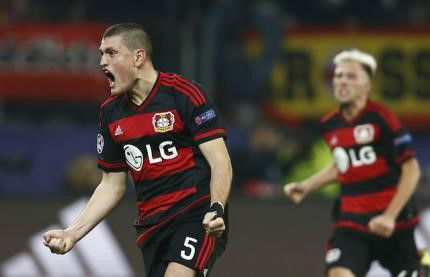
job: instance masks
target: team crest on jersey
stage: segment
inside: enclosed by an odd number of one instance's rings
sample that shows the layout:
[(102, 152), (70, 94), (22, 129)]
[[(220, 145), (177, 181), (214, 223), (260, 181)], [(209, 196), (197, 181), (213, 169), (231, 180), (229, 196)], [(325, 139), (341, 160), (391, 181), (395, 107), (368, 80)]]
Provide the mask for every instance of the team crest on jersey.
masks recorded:
[(354, 128), (354, 137), (355, 141), (359, 144), (365, 144), (373, 141), (374, 139), (375, 134), (375, 130), (373, 126), (370, 124), (365, 124), (363, 125), (359, 125)]
[(155, 113), (152, 119), (152, 123), (156, 132), (165, 132), (173, 130), (175, 119), (175, 115), (171, 112), (165, 112), (161, 113)]

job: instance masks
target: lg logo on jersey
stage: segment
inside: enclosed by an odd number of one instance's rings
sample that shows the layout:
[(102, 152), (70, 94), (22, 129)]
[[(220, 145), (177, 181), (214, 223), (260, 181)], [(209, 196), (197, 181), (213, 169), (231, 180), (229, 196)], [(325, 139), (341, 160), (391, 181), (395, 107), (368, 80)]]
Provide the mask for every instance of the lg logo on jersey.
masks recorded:
[[(176, 158), (178, 154), (176, 147), (174, 146), (172, 141), (165, 141), (159, 144), (159, 149), (160, 157), (154, 157), (152, 149), (150, 144), (146, 144), (145, 147), (147, 154), (148, 159), (150, 164), (154, 164), (162, 162), (164, 160), (168, 160)], [(142, 153), (139, 148), (130, 144), (124, 145), (124, 148), (126, 161), (129, 166), (135, 170), (140, 171), (143, 165), (144, 158)]]
[(360, 167), (360, 166), (373, 164), (377, 159), (376, 154), (372, 146), (365, 146), (357, 150), (351, 149), (346, 150), (341, 147), (334, 148), (333, 152), (333, 156), (337, 167), (340, 172), (344, 173), (348, 170), (350, 165), (353, 167)]
[(152, 152), (151, 146), (148, 143), (146, 146), (148, 157), (150, 164), (160, 163), (163, 159), (165, 160), (169, 160), (174, 158), (178, 156), (178, 153), (176, 147), (174, 146), (167, 148), (169, 146), (173, 144), (173, 142), (171, 141), (164, 141), (166, 142), (162, 142), (159, 146), (159, 150), (161, 157), (154, 158)]

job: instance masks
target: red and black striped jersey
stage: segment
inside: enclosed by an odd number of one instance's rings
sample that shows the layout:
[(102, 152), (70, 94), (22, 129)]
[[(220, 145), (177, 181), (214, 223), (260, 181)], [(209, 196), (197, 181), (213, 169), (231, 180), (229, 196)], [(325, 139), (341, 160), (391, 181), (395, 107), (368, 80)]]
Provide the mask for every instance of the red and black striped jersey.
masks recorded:
[[(395, 115), (386, 107), (378, 103), (368, 101), (365, 107), (352, 122), (347, 122), (339, 111), (333, 112), (325, 116), (321, 121), (325, 141), (331, 149), (333, 157), (338, 173), (338, 180), (341, 185), (341, 193), (339, 201), (335, 206), (335, 215), (336, 227), (354, 229), (360, 231), (370, 231), (367, 224), (371, 218), (381, 213), (386, 209), (396, 192), (401, 172), (401, 164), (408, 159), (415, 157), (415, 153), (411, 146), (412, 138), (410, 134), (401, 124)], [(418, 222), (417, 210), (413, 199), (410, 199), (398, 217), (396, 225), (396, 229), (411, 227)]]
[(110, 97), (100, 106), (100, 132), (98, 136), (97, 150), (99, 154), (98, 166), (105, 171), (128, 171), (133, 178), (137, 197), (137, 203), (139, 214), (136, 223), (138, 228), (148, 230), (193, 208), (210, 201), (210, 167), (199, 148), (199, 144), (218, 138), (225, 138), (226, 134), (225, 130), (222, 126), (219, 113), (199, 85), (176, 74), (160, 73), (150, 93), (143, 103), (138, 106), (132, 103), (126, 94)]

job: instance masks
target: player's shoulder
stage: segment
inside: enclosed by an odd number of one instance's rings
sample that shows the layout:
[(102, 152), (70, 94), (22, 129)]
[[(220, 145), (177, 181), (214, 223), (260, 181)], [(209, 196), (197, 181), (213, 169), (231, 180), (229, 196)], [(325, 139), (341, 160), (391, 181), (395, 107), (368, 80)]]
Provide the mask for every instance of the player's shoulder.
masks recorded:
[(118, 100), (120, 98), (119, 95), (111, 95), (100, 104), (99, 109), (102, 110), (107, 109), (115, 104)]
[(186, 98), (196, 105), (200, 105), (206, 102), (206, 96), (202, 87), (200, 84), (193, 80), (186, 78), (179, 74), (175, 73), (168, 73), (160, 72), (160, 76), (161, 84), (167, 87), (169, 87), (174, 91), (177, 96)]
[(392, 130), (396, 130), (401, 128), (401, 124), (398, 118), (395, 114), (390, 108), (383, 104), (379, 102), (371, 101), (369, 99), (367, 106), (367, 110), (373, 112), (379, 116)]
[(382, 103), (374, 101), (368, 100), (367, 107), (368, 110), (376, 112), (384, 115), (394, 115), (394, 114), (387, 106)]
[(172, 82), (179, 82), (188, 83), (192, 84), (196, 86), (203, 87), (198, 82), (190, 78), (185, 77), (181, 74), (179, 73), (163, 72), (159, 72), (160, 76), (160, 79), (165, 80), (163, 81), (169, 80)]
[(336, 110), (332, 111), (328, 113), (321, 117), (320, 122), (320, 124), (325, 124), (338, 117), (339, 115), (339, 110)]

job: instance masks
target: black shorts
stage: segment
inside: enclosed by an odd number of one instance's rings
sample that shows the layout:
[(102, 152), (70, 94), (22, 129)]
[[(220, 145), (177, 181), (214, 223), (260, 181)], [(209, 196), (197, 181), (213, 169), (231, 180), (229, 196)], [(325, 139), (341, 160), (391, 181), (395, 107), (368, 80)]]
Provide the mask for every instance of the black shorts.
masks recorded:
[(148, 240), (140, 249), (143, 256), (146, 276), (151, 277), (163, 276), (168, 266), (169, 262), (175, 262), (196, 270), (198, 276), (208, 276), (216, 260), (224, 251), (226, 246), (228, 233), (227, 226), (227, 213), (224, 217), (226, 224), (226, 229), (220, 238), (209, 237), (202, 225), (203, 215), (189, 217), (185, 220), (180, 218), (173, 220), (171, 224), (164, 226), (154, 234)]
[(413, 229), (399, 231), (395, 233), (389, 238), (385, 238), (369, 233), (364, 233), (342, 229), (337, 229), (328, 243), (328, 248), (326, 254), (326, 271), (334, 267), (344, 267), (349, 269), (357, 276), (365, 276), (372, 262), (376, 260), (394, 276), (398, 276), (402, 272), (407, 273), (401, 276), (411, 276), (415, 272), (419, 273), (419, 255), (416, 247)]

